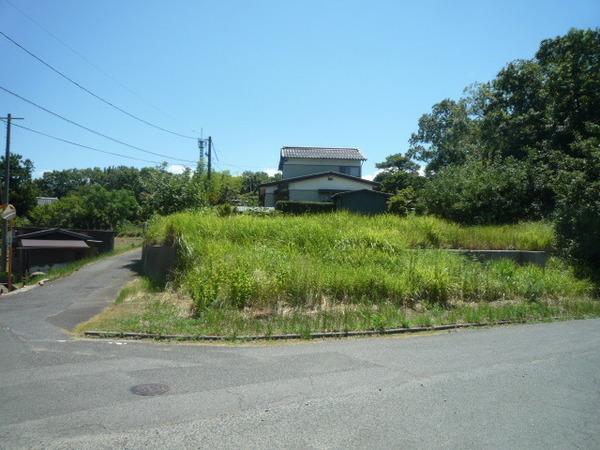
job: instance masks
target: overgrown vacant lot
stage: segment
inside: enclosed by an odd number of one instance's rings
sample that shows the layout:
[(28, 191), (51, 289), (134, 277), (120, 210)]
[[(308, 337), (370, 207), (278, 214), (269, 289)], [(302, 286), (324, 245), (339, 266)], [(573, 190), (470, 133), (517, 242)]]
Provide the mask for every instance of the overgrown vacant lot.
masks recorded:
[(135, 288), (125, 316), (112, 313), (112, 320), (92, 322), (85, 327), (165, 333), (235, 334), (365, 329), (461, 321), (540, 318), (551, 316), (579, 317), (600, 312), (598, 302), (592, 298), (594, 287), (590, 281), (576, 278), (571, 267), (553, 257), (546, 267), (519, 266), (510, 261), (480, 262), (443, 250), (449, 248), (487, 249), (551, 249), (553, 237), (551, 226), (543, 223), (526, 223), (512, 226), (464, 227), (430, 217), (399, 218), (394, 216), (365, 217), (342, 213), (307, 216), (277, 216), (273, 217), (239, 216), (220, 217), (209, 213), (182, 213), (154, 220), (149, 227), (146, 243), (176, 245), (179, 251), (180, 263), (166, 293), (153, 293)]

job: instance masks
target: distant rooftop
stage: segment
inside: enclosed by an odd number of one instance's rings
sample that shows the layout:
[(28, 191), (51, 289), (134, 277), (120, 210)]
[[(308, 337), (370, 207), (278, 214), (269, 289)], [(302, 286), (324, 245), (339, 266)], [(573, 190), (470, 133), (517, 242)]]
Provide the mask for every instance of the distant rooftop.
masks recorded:
[(51, 204), (59, 200), (55, 197), (36, 197), (37, 203), (38, 206), (42, 206)]
[(326, 159), (341, 159), (362, 160), (366, 160), (358, 148), (346, 148), (324, 147), (291, 147), (285, 146), (281, 148), (281, 158), (303, 158)]

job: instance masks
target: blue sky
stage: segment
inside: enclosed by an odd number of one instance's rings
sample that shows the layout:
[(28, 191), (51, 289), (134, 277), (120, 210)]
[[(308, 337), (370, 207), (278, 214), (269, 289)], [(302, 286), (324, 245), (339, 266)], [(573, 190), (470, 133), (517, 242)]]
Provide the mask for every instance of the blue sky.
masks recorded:
[[(403, 152), (419, 118), (441, 99), (459, 97), (465, 85), (491, 79), (508, 60), (532, 57), (541, 40), (566, 33), (571, 27), (587, 28), (600, 25), (600, 2), (596, 1), (329, 1), (160, 1), (150, 0), (56, 1), (9, 0), (21, 10), (113, 77), (116, 82), (78, 57), (5, 2), (0, 0), (0, 29), (8, 35), (85, 86), (132, 113), (181, 133), (212, 135), (220, 161), (215, 166), (236, 173), (244, 169), (257, 170), (277, 167), (279, 148), (284, 145), (358, 146), (368, 158), (363, 174), (374, 174), (374, 164), (392, 153)], [(0, 85), (84, 125), (140, 147), (177, 158), (196, 160), (198, 153), (196, 143), (145, 126), (104, 105), (61, 78), (0, 37)], [(13, 151), (34, 160), (37, 176), (46, 170), (78, 167), (149, 164), (79, 149), (16, 128), (13, 133)], [(0, 91), (0, 113), (26, 117), (22, 124), (34, 129), (105, 150), (152, 160), (162, 160), (87, 133)]]

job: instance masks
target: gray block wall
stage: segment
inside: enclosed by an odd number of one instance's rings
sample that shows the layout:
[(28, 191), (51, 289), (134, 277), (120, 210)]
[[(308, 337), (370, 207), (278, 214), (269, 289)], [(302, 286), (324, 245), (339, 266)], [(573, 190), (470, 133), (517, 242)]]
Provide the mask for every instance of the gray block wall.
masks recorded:
[(144, 246), (142, 250), (142, 267), (143, 273), (153, 281), (159, 284), (164, 284), (169, 278), (169, 276), (176, 264), (176, 251), (174, 247), (168, 246)]

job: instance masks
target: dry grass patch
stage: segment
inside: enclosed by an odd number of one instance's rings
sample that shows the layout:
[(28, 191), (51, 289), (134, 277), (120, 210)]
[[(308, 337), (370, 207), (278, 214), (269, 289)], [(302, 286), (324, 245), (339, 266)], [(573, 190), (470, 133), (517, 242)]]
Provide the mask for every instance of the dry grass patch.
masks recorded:
[(314, 332), (328, 331), (381, 330), (393, 328), (404, 328), (467, 323), (493, 324), (504, 321), (527, 322), (595, 317), (600, 316), (600, 301), (588, 299), (555, 299), (551, 301), (529, 302), (506, 300), (484, 303), (458, 301), (445, 306), (422, 302), (414, 308), (402, 307), (389, 302), (374, 304), (341, 304), (324, 302), (311, 308), (291, 307), (282, 304), (277, 308), (245, 308), (241, 310), (228, 308), (215, 308), (194, 312), (192, 298), (171, 290), (159, 292), (146, 279), (139, 279), (124, 288), (115, 305), (76, 329), (79, 334), (87, 331), (134, 332), (164, 335), (216, 335), (234, 339), (238, 336), (252, 335), (299, 334), (307, 338)]

